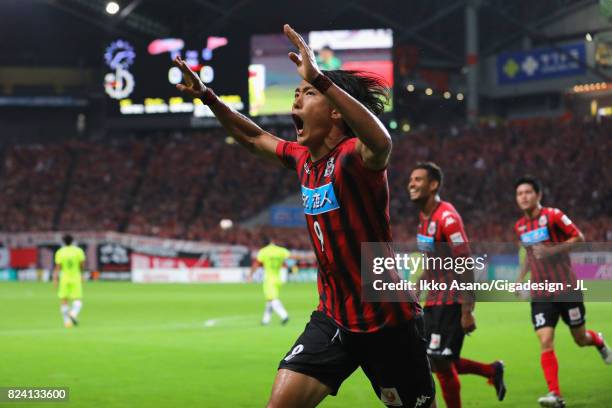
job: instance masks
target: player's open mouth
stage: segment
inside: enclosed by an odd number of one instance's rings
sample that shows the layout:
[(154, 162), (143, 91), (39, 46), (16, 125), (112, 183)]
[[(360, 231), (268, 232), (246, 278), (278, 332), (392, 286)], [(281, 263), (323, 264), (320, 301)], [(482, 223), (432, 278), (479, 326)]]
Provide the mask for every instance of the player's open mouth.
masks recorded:
[(298, 116), (296, 114), (292, 114), (292, 118), (298, 135), (302, 135), (304, 129), (304, 123), (302, 119)]

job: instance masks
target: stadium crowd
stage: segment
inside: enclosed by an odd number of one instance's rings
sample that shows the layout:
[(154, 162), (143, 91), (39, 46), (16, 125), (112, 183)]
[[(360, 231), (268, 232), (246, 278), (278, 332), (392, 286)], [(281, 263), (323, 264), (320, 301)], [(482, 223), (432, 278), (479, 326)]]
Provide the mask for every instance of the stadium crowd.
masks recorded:
[[(262, 163), (239, 147), (219, 129), (205, 131), (116, 137), (102, 140), (68, 140), (46, 144), (11, 144), (1, 149), (0, 188), (0, 231), (115, 230), (138, 234), (244, 244), (255, 247), (262, 243), (264, 235), (271, 235), (286, 246), (307, 249), (311, 245), (303, 229), (272, 227), (243, 228), (239, 224), (286, 197), (300, 192), (295, 174), (270, 164)], [(532, 120), (528, 122), (473, 128), (424, 129), (394, 136), (394, 149), (389, 171), (393, 233), (395, 241), (413, 241), (417, 212), (408, 197), (406, 186), (412, 164), (426, 160), (436, 161), (446, 173), (441, 198), (453, 202), (463, 217), (471, 240), (515, 241), (512, 226), (520, 215), (514, 200), (513, 181), (522, 174), (530, 173), (540, 178), (544, 185), (544, 205), (558, 206), (569, 214), (590, 241), (612, 241), (612, 174), (606, 171), (612, 152), (612, 122), (560, 122), (553, 120)], [(234, 220), (234, 228), (223, 230), (218, 226), (222, 218)], [(276, 129), (284, 137), (290, 137), (292, 129)]]

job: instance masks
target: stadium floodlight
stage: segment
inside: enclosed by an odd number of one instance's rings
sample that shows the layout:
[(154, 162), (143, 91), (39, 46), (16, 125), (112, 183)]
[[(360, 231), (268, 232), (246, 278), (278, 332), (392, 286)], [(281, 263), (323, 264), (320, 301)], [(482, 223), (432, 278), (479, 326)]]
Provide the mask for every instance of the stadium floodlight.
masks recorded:
[(120, 9), (120, 8), (119, 4), (113, 1), (111, 1), (107, 3), (106, 7), (106, 11), (108, 14), (115, 15)]
[(586, 33), (585, 38), (588, 42), (591, 42), (593, 39), (592, 35), (590, 33)]
[(431, 88), (427, 88), (425, 91), (426, 95), (431, 96), (433, 94), (433, 90)]
[(464, 99), (464, 95), (462, 93), (458, 93), (456, 96), (456, 97), (458, 101), (462, 101)]
[(413, 92), (415, 90), (415, 86), (412, 84), (408, 84), (407, 87), (407, 91), (409, 92)]
[(443, 94), (444, 99), (450, 99), (451, 97), (451, 93), (449, 91), (445, 91)]

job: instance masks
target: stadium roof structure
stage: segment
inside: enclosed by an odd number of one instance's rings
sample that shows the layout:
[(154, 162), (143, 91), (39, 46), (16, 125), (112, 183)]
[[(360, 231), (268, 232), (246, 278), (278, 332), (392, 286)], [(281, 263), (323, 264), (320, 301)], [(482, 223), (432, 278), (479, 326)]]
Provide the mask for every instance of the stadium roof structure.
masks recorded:
[[(435, 65), (461, 69), (465, 60), (465, 6), (469, 4), (478, 7), (480, 56), (491, 55), (529, 38), (535, 44), (546, 44), (560, 39), (543, 36), (541, 28), (552, 22), (597, 4), (598, 0), (389, 0), (366, 1), (362, 0), (310, 0), (306, 2), (269, 0), (178, 0), (171, 2), (163, 0), (116, 0), (123, 7), (114, 17), (105, 12), (106, 0), (36, 0), (35, 5), (15, 0), (8, 0), (0, 6), (0, 13), (6, 24), (0, 24), (0, 34), (5, 38), (16, 38), (15, 42), (1, 58), (22, 64), (28, 61), (20, 61), (19, 31), (45, 39), (45, 30), (53, 30), (53, 22), (71, 34), (69, 38), (75, 43), (88, 42), (97, 36), (107, 37), (120, 35), (145, 41), (153, 37), (201, 35), (216, 35), (266, 33), (280, 31), (283, 23), (290, 23), (299, 30), (389, 27), (395, 30), (395, 44), (412, 44), (418, 47), (424, 59)], [(52, 60), (67, 44), (46, 44), (40, 59), (48, 55)], [(34, 29), (23, 30), (31, 24)]]

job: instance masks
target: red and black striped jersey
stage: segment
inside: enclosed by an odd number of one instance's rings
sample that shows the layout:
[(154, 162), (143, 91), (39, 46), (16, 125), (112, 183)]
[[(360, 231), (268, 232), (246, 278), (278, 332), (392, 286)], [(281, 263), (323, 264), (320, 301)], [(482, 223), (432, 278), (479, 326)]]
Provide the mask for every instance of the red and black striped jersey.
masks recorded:
[[(536, 283), (543, 283), (547, 280), (551, 283), (560, 283), (569, 284), (573, 288), (576, 284), (576, 276), (572, 269), (569, 254), (565, 252), (541, 259), (536, 259), (533, 253), (533, 245), (538, 244), (550, 245), (554, 243), (562, 243), (570, 238), (579, 236), (580, 232), (576, 225), (559, 209), (547, 207), (543, 207), (535, 218), (531, 219), (525, 215), (517, 221), (514, 227), (516, 233), (521, 243), (526, 248), (528, 266), (531, 273), (531, 280)], [(545, 296), (552, 296), (553, 294), (545, 291), (537, 292), (531, 294), (538, 297)]]
[[(424, 217), (422, 213), (419, 214), (419, 222), (417, 234), (417, 244), (420, 250), (429, 256), (443, 258), (448, 257), (471, 256), (468, 240), (461, 216), (450, 202), (440, 201), (429, 217)], [(426, 306), (444, 305), (461, 303), (460, 293), (450, 287), (453, 280), (458, 280), (458, 275), (451, 269), (433, 267), (424, 271), (424, 279), (447, 284), (447, 290), (430, 290), (427, 295)]]
[(386, 170), (374, 171), (365, 167), (361, 157), (355, 149), (356, 137), (343, 140), (326, 155), (313, 163), (306, 147), (294, 142), (279, 142), (275, 153), (287, 168), (297, 171), (301, 185), (302, 203), (308, 230), (319, 263), (318, 288), (320, 298), (319, 309), (333, 319), (339, 327), (352, 332), (374, 332), (386, 327), (397, 326), (422, 313), (419, 303), (412, 302), (363, 302), (361, 282), (361, 242), (392, 242), (389, 221), (389, 191)]

